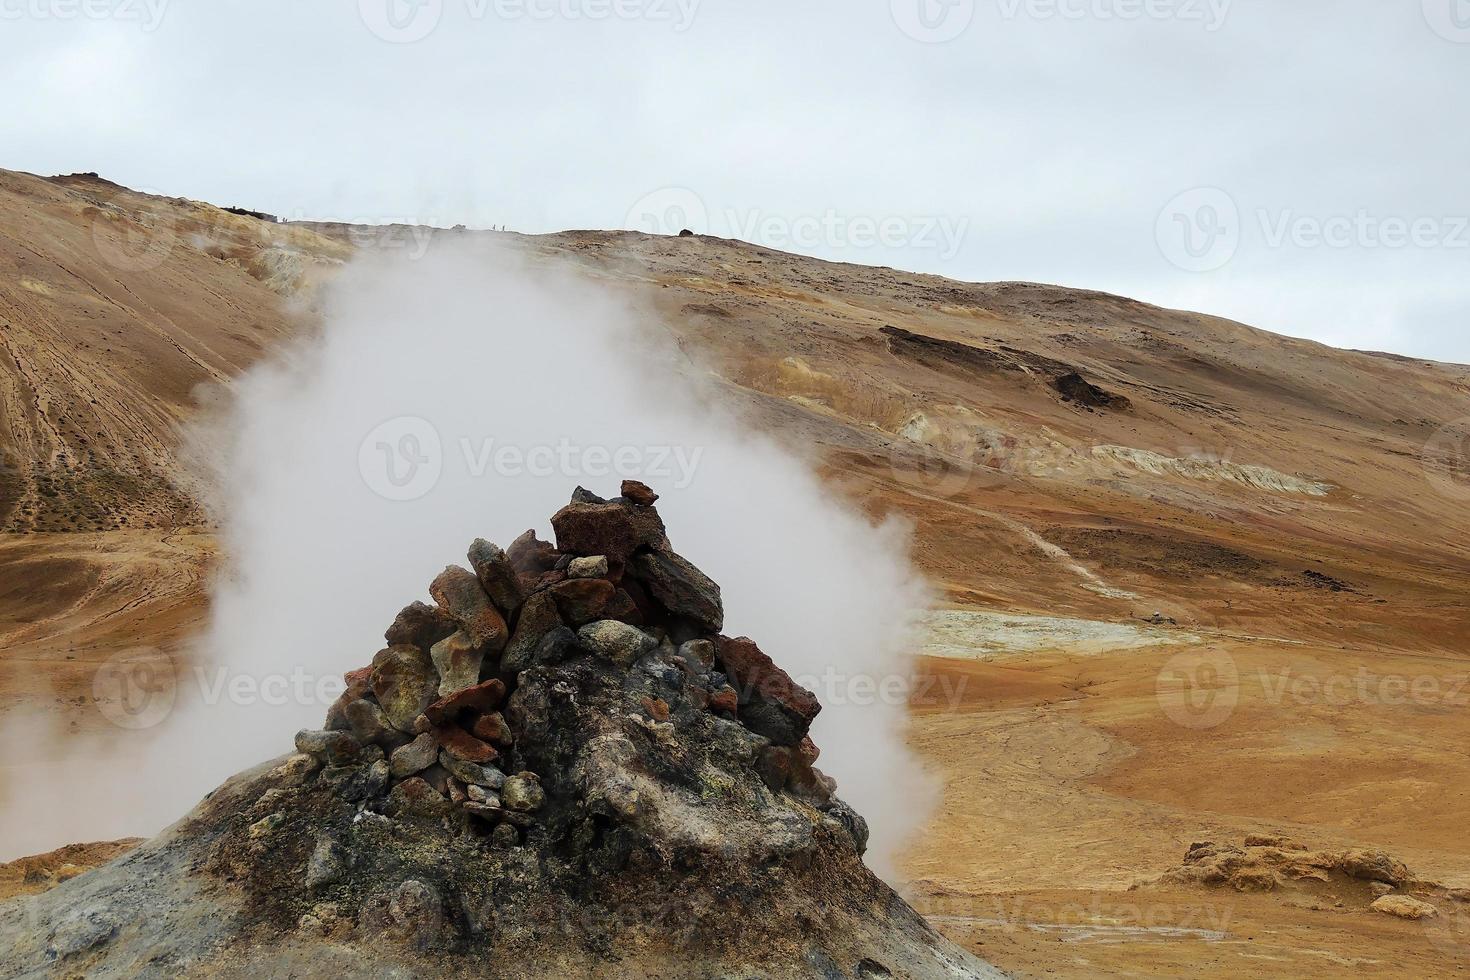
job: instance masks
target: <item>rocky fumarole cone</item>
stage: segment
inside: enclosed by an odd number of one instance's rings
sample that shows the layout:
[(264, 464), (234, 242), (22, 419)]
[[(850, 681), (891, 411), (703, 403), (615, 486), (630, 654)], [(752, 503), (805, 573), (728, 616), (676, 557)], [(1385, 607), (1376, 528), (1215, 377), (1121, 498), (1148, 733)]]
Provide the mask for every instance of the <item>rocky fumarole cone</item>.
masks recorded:
[[(141, 962), (198, 975), (298, 971), (297, 975), (371, 976), (393, 968), (439, 976), (954, 977), (999, 975), (947, 943), (862, 864), (868, 828), (820, 771), (808, 731), (821, 706), (749, 639), (724, 637), (720, 587), (672, 549), (650, 488), (630, 480), (612, 501), (581, 490), (552, 519), (556, 546), (527, 531), (506, 550), (479, 540), (468, 551), (470, 568), (449, 567), (429, 587), (435, 604), (413, 603), (396, 616), (370, 666), (351, 672), (322, 729), (298, 732), (295, 755), (227, 782), (184, 821), (122, 861), (42, 895), (60, 926), (29, 910), (36, 927), (1, 965), (123, 976)], [(81, 929), (61, 892), (96, 875)], [(108, 889), (105, 871), (131, 878)]]

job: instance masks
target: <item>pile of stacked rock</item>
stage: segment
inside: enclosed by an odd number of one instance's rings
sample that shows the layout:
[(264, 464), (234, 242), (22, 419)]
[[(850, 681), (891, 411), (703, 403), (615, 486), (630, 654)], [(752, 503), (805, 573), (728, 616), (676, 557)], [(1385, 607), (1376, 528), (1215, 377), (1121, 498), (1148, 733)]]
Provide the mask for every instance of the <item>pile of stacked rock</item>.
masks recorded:
[[(722, 636), (723, 610), (719, 586), (671, 548), (650, 487), (626, 480), (617, 499), (605, 500), (581, 488), (552, 519), (555, 547), (528, 530), (505, 550), (481, 539), (467, 553), (472, 570), (451, 565), (429, 587), (435, 606), (416, 601), (398, 613), (371, 665), (346, 674), (347, 689), (329, 711), (324, 729), (298, 732), (296, 749), (321, 767), (316, 779), (342, 797), (392, 817), (443, 820), (457, 831), (481, 834), (500, 847), (516, 846), (535, 825), (549, 798), (543, 785), (574, 790), (561, 806), (587, 807), (588, 773), (546, 772), (538, 763), (560, 764), (576, 756), (544, 743), (545, 692), (519, 705), (514, 698), (525, 672), (554, 670), (584, 658), (616, 669), (628, 704), (620, 719), (644, 731), (653, 744), (680, 754), (681, 717), (698, 711), (726, 723), (714, 733), (753, 769), (772, 793), (788, 793), (843, 824), (861, 854), (868, 834), (861, 817), (833, 797), (834, 783), (813, 766), (819, 755), (807, 732), (820, 707), (815, 696), (797, 684), (749, 639)], [(637, 788), (609, 786), (603, 809), (638, 809)]]
[(868, 828), (813, 765), (818, 754), (807, 734), (819, 704), (749, 640), (725, 637), (720, 588), (671, 548), (650, 489), (630, 481), (612, 501), (581, 491), (553, 519), (555, 546), (524, 534), (505, 551), (479, 540), (469, 550), (470, 569), (449, 568), (432, 583), (432, 604), (414, 602), (397, 616), (371, 666), (352, 672), (323, 729), (298, 733), (296, 753), (235, 775), (168, 830), (116, 862), (38, 895), (25, 915), (0, 913), (0, 975), (429, 977), (522, 980), (527, 977), (814, 980), (939, 979), (1000, 976), (945, 940), (863, 864)]

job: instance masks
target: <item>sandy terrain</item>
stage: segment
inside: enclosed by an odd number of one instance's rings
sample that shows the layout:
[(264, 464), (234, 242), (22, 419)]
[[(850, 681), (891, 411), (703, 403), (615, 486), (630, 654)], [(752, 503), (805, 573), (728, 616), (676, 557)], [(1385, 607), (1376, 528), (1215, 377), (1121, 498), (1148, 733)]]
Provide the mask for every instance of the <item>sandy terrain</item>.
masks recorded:
[[(1195, 842), (1285, 832), (1318, 848), (1383, 847), (1426, 882), (1470, 888), (1466, 739), (1470, 732), (1470, 609), (1463, 586), (1470, 563), (1470, 486), (1440, 469), (1443, 428), (1470, 416), (1470, 368), (1319, 346), (1100, 293), (1026, 284), (967, 284), (887, 270), (824, 263), (735, 242), (575, 231), (522, 241), (531, 254), (574, 261), (591, 277), (655, 307), (690, 355), (711, 366), (764, 429), (818, 454), (833, 489), (875, 514), (899, 511), (914, 523), (917, 561), (942, 594), (914, 707), (913, 744), (946, 781), (942, 809), (907, 858), (913, 898), (952, 937), (1020, 976), (1448, 976), (1470, 964), (1470, 905), (1437, 898), (1440, 917), (1413, 923), (1367, 910), (1363, 894), (1325, 896), (1157, 884)], [(199, 204), (142, 197), (87, 177), (56, 182), (0, 171), (0, 453), (0, 711), (44, 702), (71, 729), (100, 730), (105, 723), (90, 700), (94, 664), (137, 644), (175, 649), (203, 622), (212, 537), (180, 465), (176, 431), (210, 390), (312, 323), (313, 287), (354, 250), (350, 228), (265, 224)]]

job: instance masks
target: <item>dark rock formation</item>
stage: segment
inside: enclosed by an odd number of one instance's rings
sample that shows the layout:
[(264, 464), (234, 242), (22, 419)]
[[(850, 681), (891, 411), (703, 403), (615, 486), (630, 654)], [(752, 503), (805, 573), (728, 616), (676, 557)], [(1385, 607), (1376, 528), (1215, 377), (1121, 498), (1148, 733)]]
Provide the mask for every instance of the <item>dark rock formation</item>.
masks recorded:
[(818, 769), (809, 729), (821, 706), (749, 639), (719, 636), (724, 614), (717, 585), (672, 550), (648, 487), (625, 483), (622, 497), (607, 502), (583, 490), (553, 518), (557, 548), (525, 534), (507, 552), (480, 540), (469, 550), (474, 571), (451, 567), (432, 583), (437, 608), (414, 603), (398, 615), (371, 667), (347, 674), (348, 692), (329, 711), (325, 729), (298, 732), (294, 755), (232, 779), (173, 829), (116, 863), (0, 914), (0, 975), (380, 976), (385, 974), (496, 977), (970, 977), (999, 975), (941, 939), (863, 864), (868, 828)]
[(1103, 408), (1126, 411), (1131, 408), (1131, 401), (1125, 396), (1109, 392), (1086, 381), (1079, 372), (1073, 371), (1054, 379), (1053, 385), (1065, 400), (1074, 402), (1088, 408)]

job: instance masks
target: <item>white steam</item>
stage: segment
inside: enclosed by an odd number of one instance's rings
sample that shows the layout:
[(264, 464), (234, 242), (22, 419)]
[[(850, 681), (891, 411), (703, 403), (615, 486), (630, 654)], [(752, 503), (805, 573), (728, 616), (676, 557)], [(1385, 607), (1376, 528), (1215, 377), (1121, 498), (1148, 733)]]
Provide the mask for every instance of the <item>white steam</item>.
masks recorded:
[[(716, 397), (662, 330), (583, 278), (493, 247), (440, 240), (423, 260), (360, 259), (330, 287), (322, 336), (240, 379), (224, 420), (196, 433), (195, 443), (212, 446), (225, 565), (215, 583), (211, 623), (195, 667), (181, 667), (173, 713), (133, 749), (143, 755), (89, 786), (89, 795), (115, 790), (114, 803), (79, 816), (87, 831), (68, 823), (69, 839), (155, 832), (230, 774), (288, 750), (296, 728), (318, 727), (344, 671), (364, 665), (382, 645), (382, 632), (402, 605), (425, 597), (430, 580), (481, 535), (504, 545), (530, 526), (549, 539), (547, 520), (579, 482), (606, 497), (626, 475), (643, 479), (664, 495), (659, 504), (675, 548), (724, 587), (727, 634), (751, 636), (792, 675), (813, 684), (825, 707), (812, 732), (841, 794), (871, 821), (873, 867), (891, 875), (895, 851), (926, 816), (933, 799), (930, 784), (904, 743), (905, 640), (928, 595), (907, 559), (902, 530), (871, 524), (824, 489), (809, 466), (715, 406)], [(8, 794), (0, 835), (48, 816), (40, 808), (75, 806), (63, 786)]]

